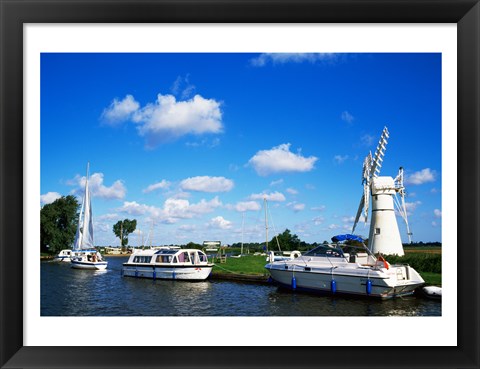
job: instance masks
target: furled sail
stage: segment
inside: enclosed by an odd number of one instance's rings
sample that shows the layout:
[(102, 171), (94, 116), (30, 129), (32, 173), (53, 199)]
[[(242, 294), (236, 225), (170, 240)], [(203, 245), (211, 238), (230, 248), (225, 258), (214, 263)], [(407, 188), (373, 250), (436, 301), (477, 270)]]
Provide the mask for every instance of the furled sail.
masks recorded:
[(93, 222), (91, 202), (91, 195), (89, 189), (88, 179), (89, 172), (88, 174), (89, 165), (87, 165), (87, 173), (85, 185), (85, 192), (83, 198), (77, 229), (74, 242), (73, 250), (88, 249), (94, 249), (93, 236)]

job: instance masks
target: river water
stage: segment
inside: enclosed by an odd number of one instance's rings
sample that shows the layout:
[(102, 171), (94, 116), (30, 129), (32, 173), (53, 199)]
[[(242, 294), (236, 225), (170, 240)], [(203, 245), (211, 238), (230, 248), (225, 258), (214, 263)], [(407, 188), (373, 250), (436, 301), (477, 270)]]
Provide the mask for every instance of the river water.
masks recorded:
[(107, 271), (93, 271), (72, 269), (68, 263), (41, 262), (41, 316), (48, 316), (441, 316), (441, 302), (413, 296), (384, 301), (340, 296), (323, 296), (287, 291), (272, 285), (268, 285), (212, 280), (193, 282), (140, 279), (121, 277), (122, 263), (126, 261), (127, 257), (110, 257)]

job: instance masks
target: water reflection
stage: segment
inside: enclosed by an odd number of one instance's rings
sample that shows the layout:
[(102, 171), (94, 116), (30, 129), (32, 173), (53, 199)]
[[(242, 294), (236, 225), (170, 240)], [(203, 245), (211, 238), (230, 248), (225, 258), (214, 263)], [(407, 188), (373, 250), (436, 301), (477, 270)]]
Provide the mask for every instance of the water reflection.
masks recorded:
[(109, 268), (104, 271), (73, 270), (67, 262), (62, 264), (41, 262), (41, 314), (49, 316), (277, 316), (441, 316), (441, 302), (410, 297), (384, 301), (353, 297), (323, 296), (288, 291), (271, 285), (248, 284), (210, 280), (199, 282), (192, 282), (127, 278), (121, 276), (121, 267), (126, 258), (108, 258)]

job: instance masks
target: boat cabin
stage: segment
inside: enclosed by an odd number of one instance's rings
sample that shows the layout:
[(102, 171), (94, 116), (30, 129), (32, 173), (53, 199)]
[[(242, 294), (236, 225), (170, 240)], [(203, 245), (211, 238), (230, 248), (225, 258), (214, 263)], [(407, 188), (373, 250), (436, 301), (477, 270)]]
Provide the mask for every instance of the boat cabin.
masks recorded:
[(368, 252), (365, 246), (357, 246), (345, 244), (322, 244), (304, 254), (305, 257), (319, 257), (338, 258), (342, 258), (346, 260), (350, 263), (357, 263), (363, 265), (374, 265), (376, 262), (376, 258)]
[(190, 264), (194, 265), (201, 264), (207, 264), (208, 262), (207, 255), (200, 250), (192, 249), (178, 250), (180, 249), (163, 249), (159, 250), (143, 250), (131, 255), (127, 263), (156, 264)]

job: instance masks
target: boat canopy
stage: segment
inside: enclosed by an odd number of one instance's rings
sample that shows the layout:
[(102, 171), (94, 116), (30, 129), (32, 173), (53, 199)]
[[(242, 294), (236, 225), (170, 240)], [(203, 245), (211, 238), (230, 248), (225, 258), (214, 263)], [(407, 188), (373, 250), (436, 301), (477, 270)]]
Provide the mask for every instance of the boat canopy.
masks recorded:
[(359, 236), (350, 234), (345, 234), (343, 235), (339, 235), (332, 237), (332, 241), (334, 242), (338, 242), (350, 240), (355, 241), (362, 242), (363, 244), (364, 240)]
[(181, 249), (172, 249), (174, 250), (168, 249), (162, 249), (158, 251), (154, 254), (171, 255), (175, 254)]

